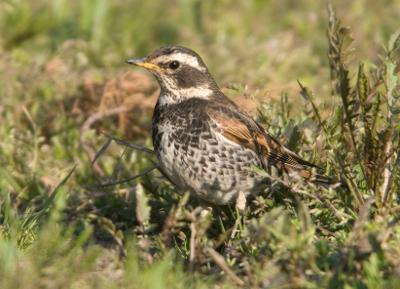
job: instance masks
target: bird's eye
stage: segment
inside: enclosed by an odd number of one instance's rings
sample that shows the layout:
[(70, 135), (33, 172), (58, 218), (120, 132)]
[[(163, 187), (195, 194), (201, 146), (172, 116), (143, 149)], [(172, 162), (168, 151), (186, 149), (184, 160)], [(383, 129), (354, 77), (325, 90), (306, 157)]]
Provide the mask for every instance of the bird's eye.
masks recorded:
[(170, 68), (175, 70), (176, 69), (180, 66), (179, 62), (177, 61), (172, 61), (169, 65)]

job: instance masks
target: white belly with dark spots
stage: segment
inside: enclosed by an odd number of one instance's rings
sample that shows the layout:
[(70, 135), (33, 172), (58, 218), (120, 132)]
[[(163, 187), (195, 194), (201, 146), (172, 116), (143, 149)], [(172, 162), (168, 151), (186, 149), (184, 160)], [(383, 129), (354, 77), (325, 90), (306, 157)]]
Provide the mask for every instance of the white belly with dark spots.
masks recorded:
[(198, 135), (198, 143), (196, 147), (176, 142), (172, 137), (171, 133), (164, 131), (157, 153), (161, 165), (164, 172), (181, 191), (189, 190), (198, 197), (212, 203), (219, 204), (224, 204), (234, 200), (239, 192), (243, 192), (247, 196), (260, 182), (262, 178), (253, 171), (253, 166), (260, 166), (258, 159), (254, 152), (231, 142), (218, 134), (210, 137), (210, 133), (202, 135)]

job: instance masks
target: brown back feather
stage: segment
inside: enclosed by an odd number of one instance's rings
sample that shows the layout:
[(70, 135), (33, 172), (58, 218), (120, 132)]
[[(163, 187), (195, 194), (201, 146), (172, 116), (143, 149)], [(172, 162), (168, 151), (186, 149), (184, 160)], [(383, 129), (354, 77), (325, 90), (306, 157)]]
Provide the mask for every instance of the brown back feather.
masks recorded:
[(235, 106), (229, 106), (227, 107), (214, 107), (209, 110), (209, 115), (219, 127), (223, 136), (229, 140), (240, 145), (248, 148), (256, 152), (264, 166), (264, 170), (269, 168), (267, 166), (273, 165), (282, 173), (288, 173), (295, 172), (305, 179), (314, 182), (330, 183), (331, 179), (325, 176), (317, 174), (311, 169), (319, 167), (303, 159), (295, 153), (284, 147), (260, 125), (247, 115), (243, 113)]

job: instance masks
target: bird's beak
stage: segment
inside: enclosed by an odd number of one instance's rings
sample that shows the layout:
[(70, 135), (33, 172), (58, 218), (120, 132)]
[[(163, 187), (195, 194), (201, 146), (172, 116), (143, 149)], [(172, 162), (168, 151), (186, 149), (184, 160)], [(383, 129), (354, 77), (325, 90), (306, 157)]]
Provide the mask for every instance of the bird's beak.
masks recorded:
[(142, 58), (137, 58), (129, 59), (126, 61), (129, 65), (130, 64), (143, 67), (150, 70), (159, 70), (160, 68), (160, 67), (152, 63), (148, 62), (146, 57)]

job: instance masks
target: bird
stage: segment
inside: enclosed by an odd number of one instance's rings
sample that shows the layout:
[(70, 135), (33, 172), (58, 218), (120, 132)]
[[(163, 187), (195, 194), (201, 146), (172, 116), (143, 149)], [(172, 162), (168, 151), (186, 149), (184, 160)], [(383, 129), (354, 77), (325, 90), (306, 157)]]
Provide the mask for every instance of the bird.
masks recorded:
[(154, 75), (160, 87), (160, 93), (152, 116), (152, 138), (154, 150), (157, 156), (162, 174), (173, 183), (180, 192), (188, 191), (201, 200), (213, 205), (225, 205), (236, 201), (241, 197), (260, 193), (269, 182), (265, 174), (257, 173), (256, 167), (269, 174), (276, 172), (280, 178), (284, 175), (300, 178), (307, 182), (325, 185), (331, 185), (333, 178), (317, 173), (319, 167), (305, 160), (284, 146), (261, 125), (239, 107), (222, 92), (201, 57), (194, 50), (181, 46), (165, 46), (157, 49), (146, 57), (127, 59), (127, 63), (147, 69)]

